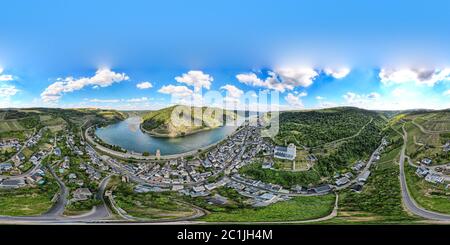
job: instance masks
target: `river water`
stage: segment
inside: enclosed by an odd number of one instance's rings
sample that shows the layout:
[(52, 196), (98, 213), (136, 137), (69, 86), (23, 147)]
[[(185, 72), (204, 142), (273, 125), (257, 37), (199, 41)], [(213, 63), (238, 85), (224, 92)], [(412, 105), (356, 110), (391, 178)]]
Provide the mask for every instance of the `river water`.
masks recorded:
[(154, 137), (141, 131), (139, 125), (141, 120), (140, 117), (131, 117), (125, 120), (96, 130), (96, 135), (105, 142), (112, 145), (117, 145), (127, 150), (141, 153), (148, 152), (152, 155), (154, 155), (157, 149), (160, 149), (161, 155), (178, 154), (198, 149), (218, 142), (225, 138), (236, 130), (236, 127), (226, 126), (206, 131), (199, 132), (194, 134), (176, 138), (164, 138)]

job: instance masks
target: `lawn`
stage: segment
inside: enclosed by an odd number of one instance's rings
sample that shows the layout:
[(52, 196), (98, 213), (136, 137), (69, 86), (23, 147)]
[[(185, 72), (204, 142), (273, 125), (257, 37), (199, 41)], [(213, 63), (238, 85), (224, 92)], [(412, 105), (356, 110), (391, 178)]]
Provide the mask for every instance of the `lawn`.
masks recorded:
[(331, 195), (317, 196), (304, 196), (296, 197), (290, 200), (276, 203), (266, 207), (256, 208), (239, 208), (232, 210), (228, 210), (225, 212), (213, 212), (206, 216), (201, 218), (201, 220), (213, 222), (253, 222), (276, 221), (296, 221), (313, 219), (323, 217), (331, 213), (334, 206), (335, 199), (335, 195), (329, 194)]

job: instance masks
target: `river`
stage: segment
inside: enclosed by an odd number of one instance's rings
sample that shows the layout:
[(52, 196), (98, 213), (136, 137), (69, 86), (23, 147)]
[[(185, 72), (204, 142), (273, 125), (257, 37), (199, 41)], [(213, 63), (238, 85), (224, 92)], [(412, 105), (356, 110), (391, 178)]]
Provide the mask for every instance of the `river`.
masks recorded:
[(156, 149), (160, 149), (161, 155), (169, 155), (182, 153), (198, 149), (218, 142), (225, 138), (236, 130), (237, 127), (226, 126), (206, 131), (199, 132), (194, 134), (176, 138), (164, 138), (154, 137), (141, 131), (139, 125), (141, 121), (140, 117), (131, 117), (126, 120), (97, 129), (95, 133), (101, 139), (105, 142), (112, 145), (117, 145), (127, 150), (137, 152), (139, 153), (148, 152), (152, 155), (156, 154)]

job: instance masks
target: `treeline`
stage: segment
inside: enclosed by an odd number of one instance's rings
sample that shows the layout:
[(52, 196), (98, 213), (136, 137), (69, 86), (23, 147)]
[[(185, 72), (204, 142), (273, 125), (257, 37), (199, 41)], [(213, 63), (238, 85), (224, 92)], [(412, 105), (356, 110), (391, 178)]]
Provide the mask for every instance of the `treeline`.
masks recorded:
[(337, 108), (335, 109), (319, 110), (315, 111), (299, 112), (284, 112), (280, 114), (280, 131), (274, 140), (281, 144), (286, 144), (290, 143), (299, 144), (311, 147), (323, 144), (340, 139), (352, 136), (358, 132), (363, 126), (369, 122), (372, 117), (380, 117), (377, 113), (356, 108)]

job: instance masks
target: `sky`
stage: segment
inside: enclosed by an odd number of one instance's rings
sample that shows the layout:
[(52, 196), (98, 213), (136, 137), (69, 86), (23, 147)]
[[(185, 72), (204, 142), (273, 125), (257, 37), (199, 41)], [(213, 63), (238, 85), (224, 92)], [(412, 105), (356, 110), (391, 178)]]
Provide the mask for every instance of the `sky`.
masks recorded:
[(355, 106), (368, 109), (396, 110), (420, 108), (437, 109), (450, 108), (450, 2), (445, 0), (414, 1), (387, 1), (327, 0), (304, 1), (232, 0), (222, 1), (190, 0), (143, 1), (135, 0), (122, 1), (106, 0), (48, 1), (0, 0), (2, 15), (0, 22), (0, 108), (21, 107), (93, 107), (134, 110), (141, 109), (158, 109), (174, 104), (194, 104), (243, 107), (250, 100), (248, 107), (259, 109), (258, 105), (270, 103), (281, 109), (310, 109), (340, 106)]

